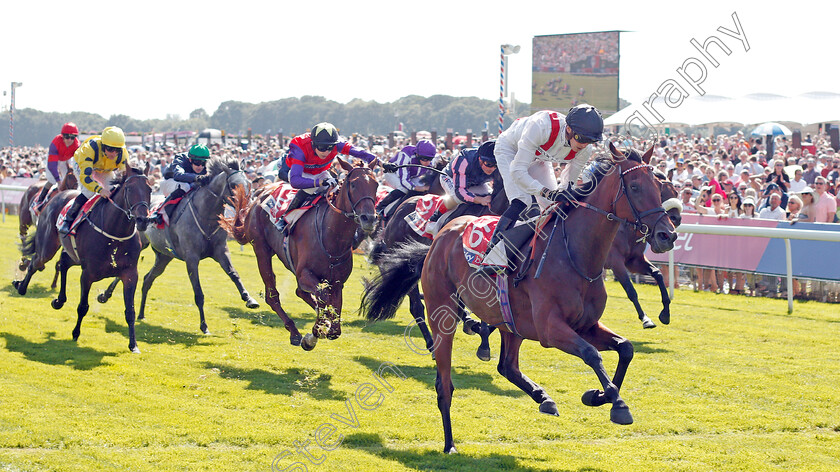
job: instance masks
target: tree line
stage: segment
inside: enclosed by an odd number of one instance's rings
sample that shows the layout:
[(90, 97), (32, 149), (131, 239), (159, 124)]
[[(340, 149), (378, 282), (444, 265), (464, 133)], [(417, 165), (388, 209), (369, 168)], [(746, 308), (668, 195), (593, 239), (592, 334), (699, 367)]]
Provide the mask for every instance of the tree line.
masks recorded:
[[(381, 103), (357, 99), (344, 104), (318, 96), (305, 96), (258, 103), (224, 101), (212, 115), (200, 108), (192, 111), (187, 118), (169, 115), (164, 119), (139, 120), (126, 115), (113, 115), (107, 119), (97, 114), (85, 112), (62, 113), (41, 111), (29, 108), (16, 109), (14, 116), (14, 145), (32, 146), (38, 144), (47, 146), (65, 122), (71, 121), (77, 124), (83, 133), (97, 133), (107, 126), (119, 126), (127, 133), (142, 133), (178, 131), (200, 131), (207, 128), (223, 129), (228, 135), (245, 135), (250, 128), (252, 133), (261, 135), (282, 133), (287, 136), (303, 133), (316, 123), (323, 121), (333, 122), (343, 134), (384, 135), (396, 129), (401, 122), (404, 131), (435, 130), (442, 136), (450, 129), (463, 134), (470, 130), (477, 135), (488, 126), (490, 134), (496, 134), (498, 129), (498, 102), (471, 97), (456, 97), (441, 95), (426, 97), (410, 95), (389, 103)], [(526, 116), (530, 111), (528, 105), (517, 101), (515, 108), (517, 112), (505, 114), (505, 128), (517, 117)], [(0, 126), (0, 145), (7, 146), (9, 130), (7, 126)], [(0, 117), (7, 124), (10, 113), (6, 110)]]

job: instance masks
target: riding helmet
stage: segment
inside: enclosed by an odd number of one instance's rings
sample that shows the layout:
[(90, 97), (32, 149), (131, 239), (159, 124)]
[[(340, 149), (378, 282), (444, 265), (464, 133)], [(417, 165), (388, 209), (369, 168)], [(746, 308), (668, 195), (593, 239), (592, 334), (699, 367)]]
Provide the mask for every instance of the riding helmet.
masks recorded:
[(189, 150), (188, 154), (191, 159), (202, 160), (207, 160), (209, 157), (209, 150), (205, 145), (201, 144), (194, 144)]
[(480, 145), (477, 151), (479, 159), (487, 164), (495, 166), (496, 164), (496, 159), (494, 153), (495, 146), (496, 140), (488, 140)]
[(582, 104), (571, 108), (566, 117), (566, 123), (571, 129), (575, 140), (583, 144), (587, 143), (598, 142), (602, 140), (603, 126), (603, 119), (600, 112), (593, 106), (586, 104)]
[(427, 140), (420, 140), (417, 144), (415, 150), (415, 154), (418, 158), (422, 158), (433, 159), (436, 154), (436, 147), (431, 141)]
[(78, 135), (79, 133), (78, 127), (77, 127), (75, 123), (71, 122), (68, 122), (63, 125), (61, 129), (61, 134)]
[(101, 135), (101, 143), (108, 146), (118, 148), (125, 146), (125, 136), (123, 130), (120, 128), (111, 126), (104, 129)]
[(339, 136), (338, 131), (332, 123), (323, 122), (315, 125), (310, 132), (311, 139), (314, 146), (325, 146), (334, 145), (338, 142)]

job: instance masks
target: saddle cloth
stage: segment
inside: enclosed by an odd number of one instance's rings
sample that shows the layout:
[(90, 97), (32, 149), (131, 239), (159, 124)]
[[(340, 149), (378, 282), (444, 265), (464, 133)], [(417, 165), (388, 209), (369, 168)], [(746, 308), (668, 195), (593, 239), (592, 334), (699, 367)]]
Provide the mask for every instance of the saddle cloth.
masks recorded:
[[(86, 218), (94, 206), (101, 198), (100, 194), (96, 194), (85, 203), (71, 226), (71, 230), (69, 234), (75, 236), (77, 226)], [(70, 199), (64, 206), (58, 216), (56, 223), (56, 228), (60, 228), (63, 224), (66, 218), (66, 215), (74, 201), (74, 199)]]
[(58, 191), (58, 185), (53, 185), (50, 189), (47, 194), (42, 201), (39, 202), (38, 198), (33, 198), (29, 208), (36, 219), (40, 214), (46, 205), (51, 199)]
[(323, 196), (319, 195), (315, 198), (306, 204), (288, 214), (287, 210), (291, 202), (299, 190), (294, 188), (289, 184), (285, 182), (281, 182), (260, 205), (263, 209), (268, 214), (270, 222), (276, 226), (283, 219), (290, 226), (294, 224), (307, 210), (315, 205)]
[(155, 215), (159, 213), (164, 216), (163, 221), (155, 226), (159, 229), (164, 229), (169, 223), (168, 213), (166, 214), (164, 206), (173, 206), (173, 208), (177, 207), (180, 201), (184, 199), (186, 195), (168, 201), (162, 200), (154, 204), (150, 211), (150, 215)]
[(410, 228), (419, 235), (430, 239), (434, 239), (434, 234), (427, 231), (427, 227), (429, 224), (429, 220), (442, 205), (442, 197), (438, 195), (425, 195), (416, 202), (415, 211), (407, 215), (405, 219)]
[(535, 233), (534, 220), (519, 221), (513, 228), (509, 229), (503, 233), (505, 244), (496, 244), (487, 254), (487, 249), (493, 233), (498, 223), (499, 217), (487, 215), (479, 217), (467, 224), (462, 237), (462, 244), (465, 257), (469, 265), (474, 268), (486, 265), (502, 267), (506, 269), (514, 269), (520, 266), (530, 254), (527, 245), (534, 237)]

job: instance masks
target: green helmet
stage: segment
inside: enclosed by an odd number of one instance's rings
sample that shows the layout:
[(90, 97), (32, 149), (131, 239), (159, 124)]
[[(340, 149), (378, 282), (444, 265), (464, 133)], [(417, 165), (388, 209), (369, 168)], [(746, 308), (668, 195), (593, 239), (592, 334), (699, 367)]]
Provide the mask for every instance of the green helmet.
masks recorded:
[(210, 156), (208, 148), (202, 144), (194, 144), (190, 149), (188, 153), (191, 159), (202, 160), (207, 160)]

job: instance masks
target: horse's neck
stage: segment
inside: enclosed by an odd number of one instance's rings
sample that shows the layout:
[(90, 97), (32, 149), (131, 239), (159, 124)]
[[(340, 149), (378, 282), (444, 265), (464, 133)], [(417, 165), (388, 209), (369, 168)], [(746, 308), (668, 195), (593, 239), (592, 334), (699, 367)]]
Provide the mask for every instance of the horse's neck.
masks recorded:
[(214, 221), (218, 220), (214, 217), (222, 212), (224, 202), (223, 198), (220, 198), (222, 188), (217, 189), (213, 187), (223, 187), (223, 185), (216, 185), (215, 178), (210, 185), (197, 189), (191, 197), (191, 202), (195, 209), (198, 218), (206, 218)]
[(91, 211), (90, 218), (92, 218), (98, 213), (98, 217), (93, 220), (98, 225), (105, 231), (114, 235), (119, 236), (134, 226), (134, 222), (128, 219), (123, 211), (117, 207), (118, 202), (125, 202), (124, 192), (126, 187), (121, 186), (119, 190), (111, 196), (111, 202), (100, 196), (101, 201), (97, 203)]
[[(570, 253), (579, 260), (584, 260), (582, 256), (586, 255), (590, 271), (582, 267), (580, 268), (589, 274), (595, 274), (603, 267), (609, 252), (620, 226), (617, 221), (610, 220), (600, 213), (584, 208), (576, 208), (566, 219), (566, 228)], [(601, 192), (597, 191), (587, 199), (587, 203), (608, 212), (613, 212), (612, 203), (615, 191), (609, 190), (614, 187), (602, 183)]]
[[(318, 210), (326, 213), (323, 219), (323, 224), (321, 229), (323, 232), (321, 237), (323, 245), (333, 254), (337, 253), (344, 250), (351, 245), (356, 229), (356, 225), (354, 221), (347, 218), (343, 214), (336, 211), (330, 206), (328, 202), (322, 202), (323, 210)], [(329, 198), (325, 194), (324, 198)]]

